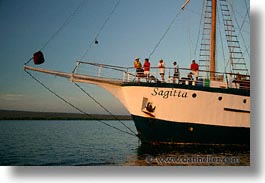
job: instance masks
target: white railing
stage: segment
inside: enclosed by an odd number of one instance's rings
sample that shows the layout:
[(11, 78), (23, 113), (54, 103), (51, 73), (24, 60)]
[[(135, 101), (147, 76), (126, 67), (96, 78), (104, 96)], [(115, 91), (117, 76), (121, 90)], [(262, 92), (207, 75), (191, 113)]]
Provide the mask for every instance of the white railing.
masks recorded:
[[(166, 67), (164, 76), (166, 84), (167, 83), (183, 84), (190, 85), (194, 85), (229, 88), (235, 88), (250, 89), (249, 80), (250, 82), (250, 75), (244, 75), (228, 73), (215, 72), (215, 77), (209, 81), (209, 71), (205, 71), (199, 70), (199, 74), (198, 81), (192, 74), (190, 69), (184, 68), (179, 68), (179, 73), (178, 77), (174, 76), (174, 67)], [(124, 67), (105, 64), (101, 64), (88, 62), (77, 61), (76, 66), (72, 73), (79, 73), (77, 74), (87, 75), (99, 78), (104, 78), (122, 81), (123, 82), (150, 82), (154, 83), (158, 82), (162, 82), (162, 79), (160, 75), (158, 67), (150, 67), (150, 72), (149, 79), (143, 72), (137, 73), (134, 67)]]

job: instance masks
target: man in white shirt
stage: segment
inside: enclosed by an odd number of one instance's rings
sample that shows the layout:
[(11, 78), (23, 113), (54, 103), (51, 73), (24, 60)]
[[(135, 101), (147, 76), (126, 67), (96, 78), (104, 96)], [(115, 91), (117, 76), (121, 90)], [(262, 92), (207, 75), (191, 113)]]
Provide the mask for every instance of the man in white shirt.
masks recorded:
[(160, 75), (163, 83), (164, 82), (165, 82), (164, 76), (165, 74), (165, 65), (163, 59), (162, 59), (159, 61), (158, 68), (160, 68)]

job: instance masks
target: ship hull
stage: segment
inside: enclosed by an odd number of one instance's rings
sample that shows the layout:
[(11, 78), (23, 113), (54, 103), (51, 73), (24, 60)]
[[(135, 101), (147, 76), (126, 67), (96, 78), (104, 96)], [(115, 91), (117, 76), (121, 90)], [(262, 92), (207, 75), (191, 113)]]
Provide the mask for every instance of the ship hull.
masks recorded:
[(167, 143), (171, 144), (186, 143), (211, 144), (249, 144), (250, 140), (250, 100), (249, 93), (244, 93), (240, 90), (218, 89), (193, 86), (162, 84), (158, 86), (143, 84), (139, 86), (124, 85), (122, 90), (126, 100), (126, 107), (131, 114), (138, 132), (140, 138), (143, 143)]
[(94, 82), (111, 93), (124, 105), (131, 115), (134, 121), (140, 139), (142, 143), (157, 144), (177, 144), (181, 143), (212, 144), (250, 144), (250, 92), (245, 90), (238, 89), (216, 88), (189, 85), (164, 83), (123, 83), (120, 85), (105, 83), (100, 83)]
[(233, 127), (221, 126), (198, 124), (193, 123), (177, 122), (173, 122), (159, 119), (143, 117), (134, 115), (132, 115), (136, 127), (138, 132), (139, 137), (143, 143), (160, 144), (176, 144), (183, 143), (206, 144), (250, 144), (250, 128), (238, 127)]

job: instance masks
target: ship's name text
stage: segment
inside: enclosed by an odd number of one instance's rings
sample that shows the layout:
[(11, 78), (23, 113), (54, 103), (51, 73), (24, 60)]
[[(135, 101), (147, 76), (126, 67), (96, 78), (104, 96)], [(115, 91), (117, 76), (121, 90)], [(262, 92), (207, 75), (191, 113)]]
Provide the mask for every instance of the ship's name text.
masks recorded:
[(165, 99), (169, 98), (170, 97), (177, 97), (186, 98), (188, 97), (188, 93), (184, 91), (180, 90), (177, 90), (173, 88), (166, 90), (161, 89), (157, 88), (154, 88), (152, 93), (151, 94), (151, 95), (156, 96), (160, 96)]

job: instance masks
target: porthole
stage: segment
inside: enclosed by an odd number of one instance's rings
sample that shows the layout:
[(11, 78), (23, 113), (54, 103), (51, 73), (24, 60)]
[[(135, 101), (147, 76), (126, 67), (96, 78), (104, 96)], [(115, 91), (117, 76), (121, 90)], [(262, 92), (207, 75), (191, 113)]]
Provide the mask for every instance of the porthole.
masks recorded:
[(194, 92), (192, 95), (193, 98), (196, 98), (197, 96), (196, 92), (195, 94)]
[(243, 103), (246, 103), (248, 101), (245, 99), (244, 98)]
[(218, 100), (221, 101), (222, 99), (221, 95), (219, 98), (218, 96)]

